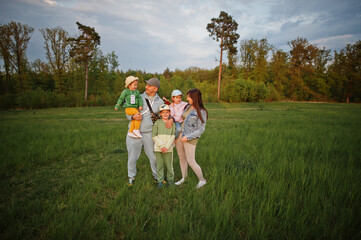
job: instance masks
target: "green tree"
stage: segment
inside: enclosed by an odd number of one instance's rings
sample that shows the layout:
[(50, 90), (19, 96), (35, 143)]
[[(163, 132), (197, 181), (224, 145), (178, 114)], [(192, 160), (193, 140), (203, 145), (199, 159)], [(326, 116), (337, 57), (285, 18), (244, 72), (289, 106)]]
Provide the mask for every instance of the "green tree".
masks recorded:
[(273, 50), (272, 58), (270, 64), (269, 70), (270, 74), (270, 81), (274, 86), (277, 90), (279, 92), (283, 95), (286, 95), (286, 91), (289, 87), (289, 71), (288, 54), (282, 50), (276, 49)]
[(339, 52), (335, 51), (334, 61), (329, 68), (329, 73), (333, 80), (332, 89), (333, 94), (339, 101), (343, 101), (347, 103), (354, 101), (361, 101), (361, 39), (354, 44), (347, 44), (346, 47)]
[(107, 54), (106, 57), (108, 63), (108, 67), (109, 77), (108, 75), (109, 81), (109, 85), (110, 87), (112, 92), (114, 93), (115, 91), (114, 85), (118, 76), (116, 69), (118, 68), (119, 64), (118, 57), (113, 50), (112, 52)]
[(168, 81), (169, 81), (172, 76), (172, 74), (168, 67), (164, 70), (163, 75)]
[(241, 68), (243, 73), (244, 79), (250, 79), (259, 82), (266, 82), (268, 78), (268, 62), (267, 60), (269, 52), (272, 50), (273, 46), (269, 44), (266, 38), (259, 40), (252, 39), (250, 40), (243, 40), (240, 46)]
[(56, 87), (61, 94), (64, 90), (64, 74), (66, 70), (66, 65), (69, 59), (69, 48), (70, 46), (68, 41), (69, 35), (65, 30), (60, 27), (55, 28), (50, 28), (40, 29), (44, 39), (46, 53), (46, 57), (49, 62), (52, 71), (55, 75)]
[(220, 42), (220, 58), (218, 78), (218, 94), (217, 98), (219, 101), (220, 97), (221, 78), (222, 72), (222, 60), (223, 50), (227, 50), (231, 60), (233, 55), (236, 53), (236, 48), (233, 46), (236, 44), (239, 37), (239, 34), (236, 33), (238, 27), (238, 23), (229, 15), (225, 11), (221, 11), (218, 18), (212, 18), (210, 23), (208, 24), (206, 28), (209, 32), (209, 36), (218, 42)]
[(311, 91), (304, 81), (307, 78), (312, 79), (314, 75), (314, 67), (316, 58), (318, 54), (319, 49), (314, 45), (310, 44), (307, 39), (298, 37), (297, 39), (292, 41), (287, 44), (291, 47), (290, 53), (291, 77), (292, 82), (289, 91), (289, 96), (300, 98), (298, 99), (308, 100), (309, 95), (312, 94)]
[(5, 84), (4, 89), (5, 87), (5, 93), (8, 93), (9, 91), (10, 79), (12, 70), (11, 61), (11, 56), (12, 58), (9, 47), (11, 40), (11, 35), (10, 29), (8, 25), (0, 25), (0, 55), (3, 60), (4, 64), (5, 74)]
[(315, 72), (314, 76), (312, 80), (309, 84), (310, 88), (318, 95), (329, 98), (330, 91), (329, 93), (330, 88), (330, 84), (328, 75), (327, 70), (328, 63), (332, 60), (331, 54), (331, 50), (327, 50), (324, 48), (319, 50), (315, 60)]
[(51, 70), (51, 68), (48, 63), (43, 62), (39, 59), (37, 59), (31, 64), (30, 75), (32, 79), (33, 89), (35, 89), (39, 88), (39, 87), (45, 91), (51, 90), (52, 91), (55, 87), (54, 79), (53, 78), (53, 74)]
[(95, 29), (88, 26), (83, 25), (78, 22), (76, 22), (80, 31), (80, 35), (76, 38), (69, 38), (68, 40), (71, 45), (70, 56), (74, 58), (76, 62), (83, 64), (85, 69), (85, 101), (87, 101), (88, 93), (88, 74), (89, 64), (95, 53), (96, 46), (100, 45), (100, 37), (96, 31), (95, 33)]
[(249, 79), (252, 71), (253, 71), (255, 63), (256, 56), (256, 52), (255, 45), (256, 40), (252, 39), (250, 40), (242, 40), (240, 46), (240, 58), (243, 77), (245, 80)]
[(25, 25), (18, 22), (11, 21), (11, 22), (7, 24), (2, 26), (2, 33), (5, 33), (6, 35), (1, 37), (1, 45), (4, 45), (8, 50), (8, 52), (2, 50), (2, 54), (4, 61), (8, 62), (9, 61), (14, 69), (15, 69), (18, 75), (20, 90), (23, 91), (24, 87), (24, 73), (26, 68), (27, 60), (26, 56), (26, 52), (32, 33), (35, 29), (25, 24)]

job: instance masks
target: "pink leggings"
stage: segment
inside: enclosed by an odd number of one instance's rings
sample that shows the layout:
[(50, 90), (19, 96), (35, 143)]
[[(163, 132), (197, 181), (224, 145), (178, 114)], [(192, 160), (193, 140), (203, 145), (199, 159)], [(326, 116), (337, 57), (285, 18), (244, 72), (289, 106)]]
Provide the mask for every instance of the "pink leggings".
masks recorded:
[(188, 165), (190, 166), (199, 179), (199, 181), (204, 180), (201, 168), (200, 167), (196, 162), (195, 159), (195, 153), (196, 145), (191, 144), (187, 142), (185, 143), (181, 142), (182, 134), (180, 134), (180, 135), (176, 141), (176, 147), (179, 158), (181, 171), (182, 173), (182, 178), (186, 178), (187, 177), (187, 173)]

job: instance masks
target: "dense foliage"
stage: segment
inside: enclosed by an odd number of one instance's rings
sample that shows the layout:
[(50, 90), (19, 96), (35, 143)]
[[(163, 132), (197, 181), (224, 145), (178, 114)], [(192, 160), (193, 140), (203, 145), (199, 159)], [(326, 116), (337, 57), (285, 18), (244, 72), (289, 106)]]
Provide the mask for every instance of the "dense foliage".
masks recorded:
[[(27, 25), (13, 22), (0, 26), (0, 47), (3, 66), (0, 72), (0, 109), (21, 108), (42, 108), (68, 106), (95, 106), (114, 105), (124, 87), (124, 79), (131, 74), (140, 78), (139, 88), (140, 92), (144, 91), (146, 80), (152, 77), (158, 77), (161, 81), (161, 88), (159, 92), (161, 96), (169, 97), (172, 90), (177, 88), (184, 92), (191, 88), (196, 87), (200, 89), (206, 102), (217, 102), (217, 84), (219, 72), (219, 65), (213, 69), (203, 69), (196, 67), (190, 67), (184, 70), (176, 69), (172, 71), (166, 67), (163, 73), (148, 73), (144, 71), (130, 69), (126, 71), (121, 70), (118, 61), (118, 56), (113, 52), (105, 54), (96, 46), (87, 65), (78, 61), (71, 53), (71, 45), (77, 42), (70, 42), (68, 33), (60, 27), (52, 29), (40, 29), (43, 35), (47, 61), (38, 59), (33, 62), (29, 62), (26, 56), (26, 47), (29, 41), (33, 29)], [(361, 39), (353, 44), (349, 44), (339, 51), (332, 52), (326, 48), (321, 49), (316, 45), (310, 43), (304, 38), (298, 38), (288, 43), (291, 50), (287, 52), (276, 48), (265, 39), (243, 39), (238, 46), (239, 53), (235, 64), (222, 64), (222, 83), (220, 91), (220, 100), (228, 102), (252, 102), (285, 100), (318, 101), (361, 102)], [(86, 68), (88, 66), (88, 98), (84, 99), (85, 94)], [(22, 47), (18, 51), (15, 46)]]

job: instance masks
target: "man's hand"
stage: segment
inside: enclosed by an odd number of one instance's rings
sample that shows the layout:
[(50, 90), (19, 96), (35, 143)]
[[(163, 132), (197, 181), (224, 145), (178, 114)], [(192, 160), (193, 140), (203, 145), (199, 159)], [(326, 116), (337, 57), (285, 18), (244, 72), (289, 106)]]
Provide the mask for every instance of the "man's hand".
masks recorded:
[(115, 110), (117, 111), (118, 110), (115, 106)]
[(183, 136), (181, 139), (182, 142), (185, 143), (188, 141), (188, 140), (186, 136)]
[(168, 119), (165, 125), (165, 127), (169, 129), (172, 128), (173, 122), (173, 118), (169, 118), (171, 119)]
[(168, 151), (169, 150), (165, 147), (164, 147), (162, 148), (161, 149), (162, 153), (167, 153)]
[(142, 115), (139, 113), (137, 113), (133, 115), (132, 118), (133, 120), (140, 121), (142, 120)]

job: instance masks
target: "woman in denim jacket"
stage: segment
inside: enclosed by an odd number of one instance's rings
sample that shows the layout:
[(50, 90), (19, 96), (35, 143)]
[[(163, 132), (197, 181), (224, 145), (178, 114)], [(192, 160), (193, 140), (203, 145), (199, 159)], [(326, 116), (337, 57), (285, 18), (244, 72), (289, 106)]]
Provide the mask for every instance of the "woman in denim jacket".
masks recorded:
[(206, 181), (203, 176), (202, 170), (195, 160), (195, 151), (198, 140), (205, 129), (206, 121), (208, 117), (208, 113), (203, 104), (200, 89), (192, 89), (187, 92), (187, 99), (189, 103), (185, 108), (183, 112), (182, 116), (184, 120), (182, 124), (182, 129), (181, 133), (176, 141), (176, 147), (179, 158), (182, 175), (182, 179), (174, 184), (181, 185), (184, 181), (187, 176), (188, 164), (199, 178), (199, 182), (195, 188), (200, 188), (206, 184)]

